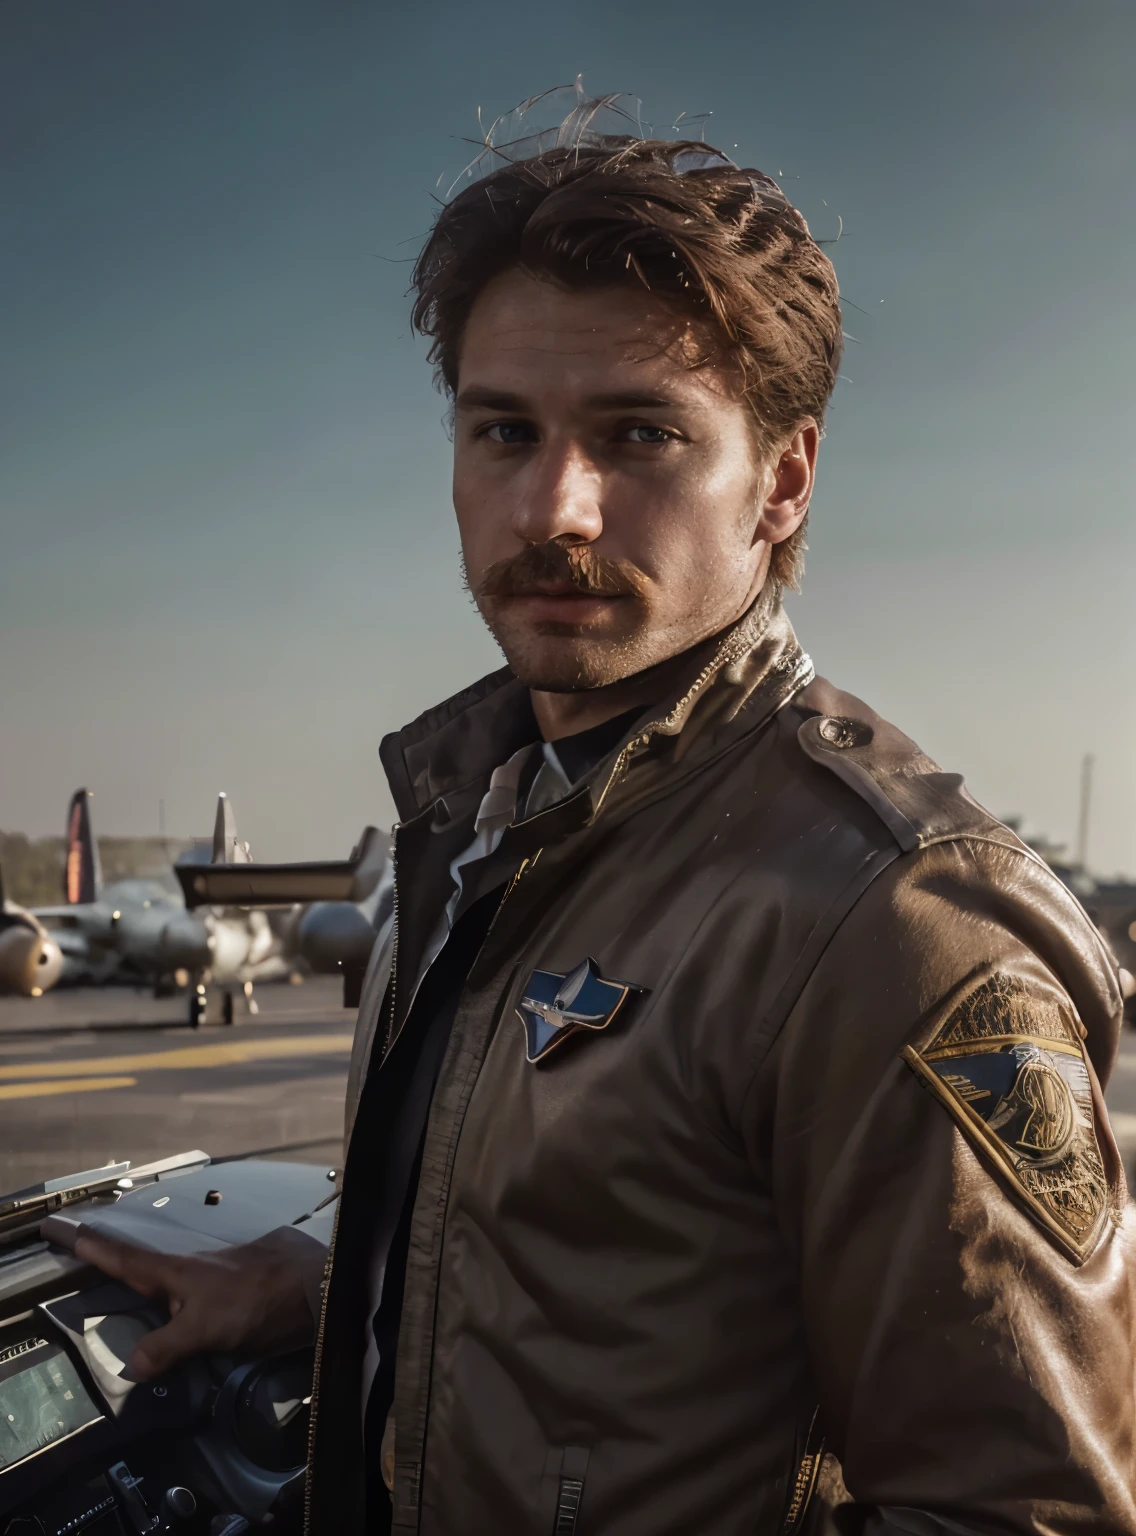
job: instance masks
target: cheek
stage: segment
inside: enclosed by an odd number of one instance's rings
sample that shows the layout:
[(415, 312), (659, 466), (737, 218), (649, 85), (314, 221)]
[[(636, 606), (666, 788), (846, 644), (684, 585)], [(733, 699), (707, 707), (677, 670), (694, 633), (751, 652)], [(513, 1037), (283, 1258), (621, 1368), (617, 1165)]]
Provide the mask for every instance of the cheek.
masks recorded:
[(676, 471), (619, 485), (604, 507), (604, 543), (613, 547), (605, 552), (627, 554), (648, 576), (669, 585), (679, 579), (701, 589), (720, 580), (729, 569), (746, 564), (750, 557), (753, 530), (759, 515), (760, 492), (751, 460), (709, 455), (704, 461), (685, 464)]
[(454, 460), (452, 499), (462, 547), (467, 566), (473, 569), (479, 564), (486, 565), (500, 557), (501, 551), (495, 547), (507, 537), (509, 522), (509, 509), (506, 501), (478, 471), (475, 455), (464, 456), (456, 449)]

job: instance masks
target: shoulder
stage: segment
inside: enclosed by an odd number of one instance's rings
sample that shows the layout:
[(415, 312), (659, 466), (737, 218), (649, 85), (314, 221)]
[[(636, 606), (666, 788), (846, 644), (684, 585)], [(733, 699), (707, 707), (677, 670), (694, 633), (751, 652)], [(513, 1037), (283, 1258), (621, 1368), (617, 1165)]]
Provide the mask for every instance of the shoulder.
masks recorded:
[(947, 839), (968, 836), (986, 838), (1033, 858), (1018, 837), (972, 797), (959, 773), (943, 771), (914, 741), (855, 696), (837, 689), (823, 677), (814, 679), (783, 713), (782, 728), (794, 736), (800, 752), (867, 804), (903, 853)]
[(804, 791), (831, 815), (863, 826), (866, 809), (876, 821), (875, 847), (823, 925), (823, 942), (810, 953), (766, 1033), (779, 1041), (773, 1059), (780, 1092), (789, 1085), (810, 1104), (818, 1094), (857, 1106), (886, 1105), (888, 1123), (922, 1124), (925, 1099), (903, 1092), (907, 1080), (923, 1085), (1028, 1213), (1075, 1263), (1087, 1259), (1124, 1190), (1120, 1163), (1091, 1079), (1107, 1082), (1118, 1048), (1121, 1002), (1114, 963), (1083, 909), (1043, 860), (969, 794), (960, 775), (945, 772), (907, 736), (855, 697), (818, 678), (782, 711), (779, 727)]
[(841, 932), (841, 943), (828, 943), (818, 956), (819, 970), (828, 972), (843, 944), (868, 945), (895, 980), (907, 971), (917, 992), (938, 969), (976, 971), (1003, 945), (1041, 957), (1047, 969), (1076, 1000), (1101, 1077), (1107, 1076), (1116, 1048), (1116, 1018), (1120, 1003), (1114, 965), (1099, 935), (1075, 897), (1036, 853), (970, 795), (960, 774), (943, 771), (913, 740), (854, 696), (816, 678), (782, 711), (779, 726), (805, 788), (825, 811), (863, 827), (867, 810), (876, 828), (874, 847), (822, 924), (829, 937)]

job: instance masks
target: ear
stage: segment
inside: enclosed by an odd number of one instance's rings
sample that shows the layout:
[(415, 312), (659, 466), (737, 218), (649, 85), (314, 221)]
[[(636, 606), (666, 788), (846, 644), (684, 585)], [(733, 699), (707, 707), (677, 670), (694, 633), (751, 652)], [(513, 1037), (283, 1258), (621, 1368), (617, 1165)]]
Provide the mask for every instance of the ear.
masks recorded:
[(788, 444), (784, 446), (771, 470), (772, 483), (767, 482), (768, 489), (754, 533), (754, 538), (772, 545), (780, 543), (792, 536), (802, 524), (807, 513), (815, 481), (815, 472), (820, 435), (816, 422), (810, 418), (799, 427)]

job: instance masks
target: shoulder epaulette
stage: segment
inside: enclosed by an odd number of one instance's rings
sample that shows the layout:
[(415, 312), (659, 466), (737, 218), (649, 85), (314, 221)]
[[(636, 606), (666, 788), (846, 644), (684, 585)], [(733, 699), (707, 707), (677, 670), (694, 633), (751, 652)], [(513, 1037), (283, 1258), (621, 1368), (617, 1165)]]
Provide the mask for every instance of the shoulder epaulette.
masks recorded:
[(913, 741), (853, 696), (841, 693), (819, 678), (795, 700), (797, 712), (807, 714), (796, 732), (801, 748), (811, 760), (836, 775), (874, 810), (904, 852), (961, 836), (980, 834), (1020, 848), (1017, 838), (969, 795), (961, 775), (942, 771)]

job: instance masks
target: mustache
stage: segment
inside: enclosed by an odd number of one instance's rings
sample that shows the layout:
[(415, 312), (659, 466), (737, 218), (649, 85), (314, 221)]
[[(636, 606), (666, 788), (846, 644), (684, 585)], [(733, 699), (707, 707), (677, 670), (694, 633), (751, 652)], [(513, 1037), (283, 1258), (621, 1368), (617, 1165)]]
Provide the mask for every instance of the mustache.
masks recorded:
[(475, 596), (479, 598), (503, 598), (531, 595), (548, 586), (569, 583), (583, 593), (597, 596), (614, 597), (641, 594), (646, 584), (643, 575), (631, 561), (600, 556), (588, 545), (565, 545), (554, 541), (527, 548), (516, 555), (496, 562), (487, 569), (476, 589)]

